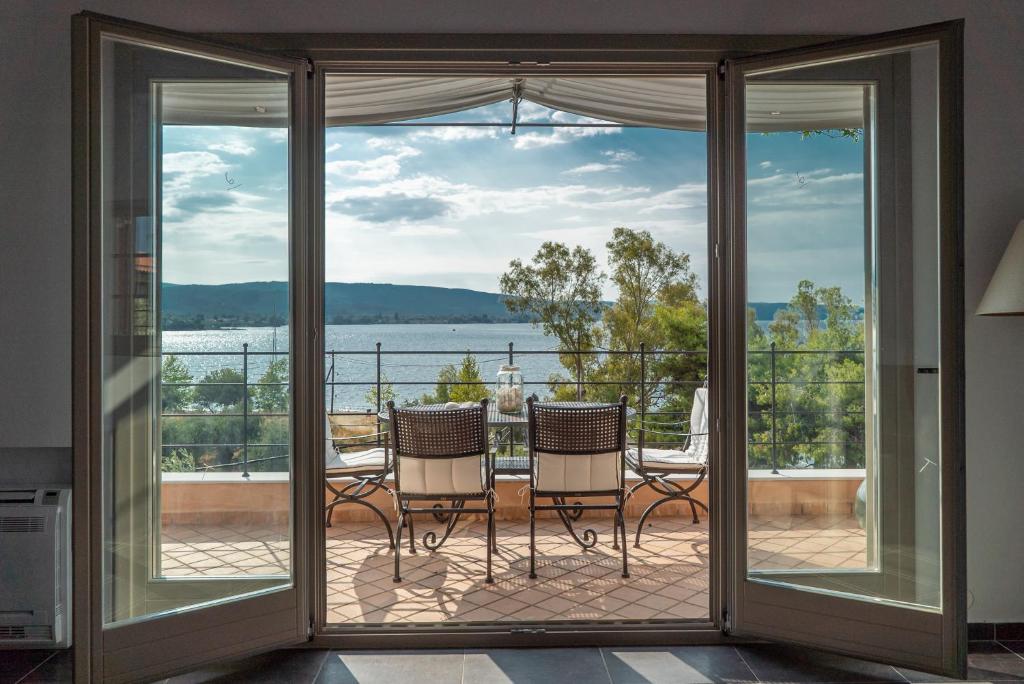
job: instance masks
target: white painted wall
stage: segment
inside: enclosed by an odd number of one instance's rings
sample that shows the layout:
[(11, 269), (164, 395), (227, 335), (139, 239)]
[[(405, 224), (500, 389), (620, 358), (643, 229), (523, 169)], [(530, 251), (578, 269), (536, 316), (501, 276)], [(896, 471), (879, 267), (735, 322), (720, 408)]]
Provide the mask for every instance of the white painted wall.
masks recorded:
[[(1020, 0), (633, 0), (259, 0), (3, 0), (0, 4), (0, 364), (0, 479), (67, 477), (70, 439), (70, 16), (82, 8), (188, 31), (430, 32), (842, 33), (870, 33), (962, 17), (966, 19), (966, 304), (973, 312), (1016, 223), (1024, 216), (1024, 3)], [(972, 621), (1024, 621), (1022, 502), (1019, 492), (1024, 481), (1024, 319), (986, 319), (970, 316), (967, 322), (967, 379), (969, 578)]]

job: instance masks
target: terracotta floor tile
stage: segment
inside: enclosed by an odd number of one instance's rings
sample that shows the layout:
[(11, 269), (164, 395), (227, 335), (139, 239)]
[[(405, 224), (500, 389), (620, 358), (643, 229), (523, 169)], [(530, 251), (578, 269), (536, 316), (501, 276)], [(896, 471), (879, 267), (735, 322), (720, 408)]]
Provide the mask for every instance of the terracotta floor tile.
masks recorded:
[[(652, 517), (643, 531), (640, 548), (632, 547), (636, 526), (626, 525), (631, 578), (621, 578), (621, 554), (612, 547), (611, 520), (591, 519), (583, 525), (598, 532), (597, 547), (584, 551), (574, 542), (558, 519), (540, 519), (537, 524), (537, 579), (529, 579), (529, 524), (521, 521), (498, 522), (499, 551), (493, 557), (494, 585), (484, 584), (486, 551), (482, 521), (461, 520), (444, 546), (433, 553), (421, 543), (425, 532), (441, 533), (444, 528), (427, 516), (418, 516), (414, 523), (416, 554), (408, 551), (408, 530), (404, 530), (401, 553), (402, 584), (392, 583), (394, 557), (379, 522), (336, 522), (326, 533), (328, 620), (351, 624), (411, 622), (563, 620), (707, 619), (708, 613), (708, 530), (706, 518), (694, 526), (687, 517)], [(230, 576), (286, 573), (290, 568), (290, 544), (283, 528), (270, 526), (186, 526), (166, 526), (162, 531), (162, 572), (175, 576)], [(854, 519), (835, 516), (752, 518), (749, 555), (752, 568), (837, 567), (864, 567), (866, 537)]]

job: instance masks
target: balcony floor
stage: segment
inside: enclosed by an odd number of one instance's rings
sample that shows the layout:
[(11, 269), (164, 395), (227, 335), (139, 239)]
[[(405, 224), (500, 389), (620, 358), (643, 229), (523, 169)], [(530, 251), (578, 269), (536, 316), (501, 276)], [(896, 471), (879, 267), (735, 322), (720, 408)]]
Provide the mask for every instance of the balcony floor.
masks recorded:
[[(631, 545), (637, 520), (628, 520), (630, 579), (620, 577), (621, 556), (611, 548), (611, 518), (580, 521), (598, 532), (598, 546), (585, 552), (572, 542), (557, 519), (537, 520), (537, 580), (529, 580), (529, 525), (522, 521), (498, 521), (498, 551), (493, 562), (494, 585), (485, 584), (484, 524), (476, 520), (462, 520), (440, 551), (428, 553), (421, 544), (423, 533), (442, 527), (421, 515), (416, 522), (417, 554), (409, 554), (407, 533), (402, 551), (402, 583), (392, 583), (393, 557), (380, 522), (337, 522), (327, 530), (327, 616), (330, 623), (461, 622), (465, 621), (608, 620), (707, 619), (709, 612), (708, 579), (708, 531), (706, 518), (694, 526), (687, 517), (650, 517), (639, 550)], [(180, 576), (266, 575), (284, 572), (288, 561), (287, 542), (282, 530), (271, 528), (172, 526), (164, 528), (162, 554), (164, 575)], [(864, 567), (866, 539), (854, 518), (811, 516), (779, 519), (752, 519), (750, 558), (755, 568)]]

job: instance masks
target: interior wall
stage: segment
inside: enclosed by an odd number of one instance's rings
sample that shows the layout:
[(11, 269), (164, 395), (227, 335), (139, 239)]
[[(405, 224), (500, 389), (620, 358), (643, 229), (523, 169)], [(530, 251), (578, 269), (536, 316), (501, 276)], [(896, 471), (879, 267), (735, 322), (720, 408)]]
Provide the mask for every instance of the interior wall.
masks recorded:
[(967, 382), (968, 508), (970, 615), (972, 621), (1024, 621), (1024, 593), (1019, 590), (1019, 568), (1024, 566), (1024, 537), (1018, 531), (1019, 483), (1024, 480), (1024, 457), (1019, 425), (1024, 414), (1024, 367), (1019, 352), (1024, 336), (1024, 318), (979, 318), (972, 315), (1016, 223), (1024, 216), (1024, 154), (1024, 88), (1021, 83), (1024, 72), (1024, 3), (1014, 0), (869, 0), (860, 3), (847, 0), (654, 0), (631, 2), (612, 0), (523, 0), (513, 3), (490, 0), (278, 0), (256, 3), (246, 0), (4, 0), (0, 6), (0, 234), (0, 481), (70, 481), (70, 16), (82, 8), (191, 32), (501, 32), (634, 33), (870, 33), (963, 17), (966, 21), (965, 97)]

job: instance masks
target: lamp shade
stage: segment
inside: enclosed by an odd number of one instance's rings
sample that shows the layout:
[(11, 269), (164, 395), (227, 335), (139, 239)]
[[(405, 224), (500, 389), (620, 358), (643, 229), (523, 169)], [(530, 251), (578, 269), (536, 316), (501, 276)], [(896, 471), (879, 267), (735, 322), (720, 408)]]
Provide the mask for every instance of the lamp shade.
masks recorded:
[(977, 315), (1024, 315), (1024, 220), (1017, 225), (1013, 236), (990, 282), (977, 311)]

